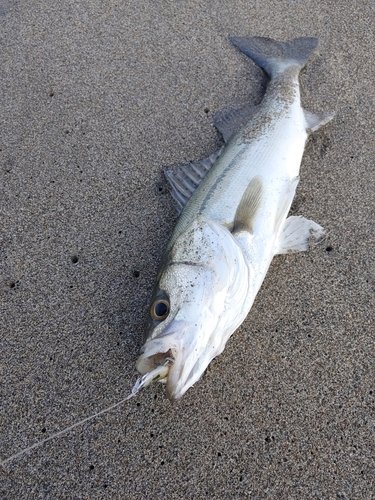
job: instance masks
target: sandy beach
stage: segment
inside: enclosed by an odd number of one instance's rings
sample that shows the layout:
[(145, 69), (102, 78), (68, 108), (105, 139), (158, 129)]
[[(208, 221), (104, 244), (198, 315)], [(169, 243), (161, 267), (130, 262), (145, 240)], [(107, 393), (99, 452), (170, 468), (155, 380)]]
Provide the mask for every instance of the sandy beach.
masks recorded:
[(311, 111), (336, 111), (335, 120), (308, 138), (292, 213), (312, 219), (327, 229), (326, 239), (308, 252), (275, 257), (250, 314), (200, 380), (177, 404), (167, 400), (162, 384), (155, 384), (124, 404), (0, 466), (0, 496), (1, 500), (40, 499), (272, 499), (375, 499), (375, 140), (375, 51), (374, 47), (375, 7), (374, 2), (262, 1), (109, 1), (14, 2), (0, 0), (1, 73), (0, 179), (0, 461), (127, 397), (136, 379), (135, 363), (143, 340), (147, 312), (160, 258), (178, 218), (163, 175), (163, 169), (207, 157), (223, 143), (213, 124), (213, 116), (222, 110), (260, 101), (267, 85), (265, 73), (230, 44), (229, 36), (265, 36), (281, 40), (316, 35), (321, 43), (300, 77), (303, 107)]

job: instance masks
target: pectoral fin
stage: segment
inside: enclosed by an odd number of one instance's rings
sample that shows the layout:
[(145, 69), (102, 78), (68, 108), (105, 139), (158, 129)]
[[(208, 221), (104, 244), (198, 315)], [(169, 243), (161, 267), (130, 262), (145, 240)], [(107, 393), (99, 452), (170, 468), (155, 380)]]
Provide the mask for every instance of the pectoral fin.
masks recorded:
[(311, 246), (317, 243), (324, 235), (324, 229), (319, 225), (313, 221), (300, 216), (292, 216), (287, 218), (281, 231), (278, 241), (278, 245), (274, 254), (283, 254), (293, 252), (306, 251)]
[(252, 179), (245, 191), (243, 195), (236, 211), (232, 233), (235, 233), (241, 231), (245, 231), (253, 233), (255, 220), (257, 214), (260, 208), (264, 195), (264, 187), (261, 178), (257, 176)]

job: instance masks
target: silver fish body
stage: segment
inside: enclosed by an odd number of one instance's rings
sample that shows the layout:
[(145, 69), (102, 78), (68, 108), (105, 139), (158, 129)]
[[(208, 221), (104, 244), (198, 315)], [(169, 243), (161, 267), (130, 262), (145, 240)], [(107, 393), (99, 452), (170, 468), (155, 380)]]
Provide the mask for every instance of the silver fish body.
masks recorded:
[(307, 135), (329, 121), (333, 114), (313, 114), (301, 108), (298, 75), (318, 41), (312, 38), (302, 38), (283, 43), (264, 38), (232, 38), (232, 43), (266, 70), (270, 77), (270, 82), (261, 104), (255, 108), (248, 108), (220, 115), (214, 123), (222, 133), (226, 142), (224, 149), (206, 159), (168, 171), (166, 175), (172, 186), (172, 193), (182, 211), (161, 265), (150, 310), (150, 329), (136, 366), (142, 376), (135, 390), (157, 379), (165, 383), (169, 399), (177, 399), (200, 378), (212, 359), (222, 352), (229, 337), (246, 318), (275, 254), (306, 250), (312, 241), (320, 240), (324, 232), (320, 225), (301, 217), (287, 217), (299, 179), (299, 171)]

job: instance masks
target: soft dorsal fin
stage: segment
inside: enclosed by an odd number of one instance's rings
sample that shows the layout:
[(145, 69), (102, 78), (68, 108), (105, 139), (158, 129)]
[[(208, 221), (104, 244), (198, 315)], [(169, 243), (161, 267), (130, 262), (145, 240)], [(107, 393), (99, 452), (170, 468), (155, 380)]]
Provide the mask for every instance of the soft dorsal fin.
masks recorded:
[(309, 133), (314, 132), (327, 123), (333, 119), (335, 115), (334, 111), (314, 113), (304, 109), (303, 111), (305, 119), (305, 123), (306, 129)]
[(252, 179), (245, 191), (243, 195), (236, 211), (232, 233), (235, 233), (241, 231), (246, 231), (252, 233), (254, 232), (254, 226), (255, 218), (260, 208), (264, 195), (264, 186), (261, 178), (258, 176)]
[(243, 126), (247, 124), (254, 113), (256, 106), (250, 105), (237, 109), (231, 109), (218, 113), (214, 118), (214, 124), (216, 128), (220, 131), (223, 136), (225, 142), (227, 143)]
[(202, 180), (223, 151), (224, 147), (222, 147), (213, 153), (209, 157), (197, 161), (168, 169), (164, 171), (165, 176), (171, 187), (171, 194), (177, 204), (176, 208), (179, 214), (182, 211), (188, 201), (199, 185)]

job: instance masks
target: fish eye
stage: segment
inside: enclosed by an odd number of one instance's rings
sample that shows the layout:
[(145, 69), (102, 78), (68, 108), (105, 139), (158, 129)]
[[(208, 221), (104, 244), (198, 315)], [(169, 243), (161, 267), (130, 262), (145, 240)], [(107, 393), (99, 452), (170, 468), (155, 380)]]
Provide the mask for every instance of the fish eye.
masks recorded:
[(156, 299), (152, 304), (150, 312), (152, 319), (157, 320), (161, 320), (165, 319), (168, 315), (169, 314), (170, 306), (169, 301), (164, 299)]

